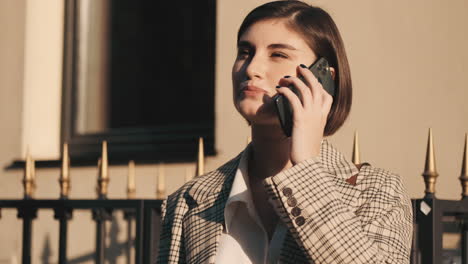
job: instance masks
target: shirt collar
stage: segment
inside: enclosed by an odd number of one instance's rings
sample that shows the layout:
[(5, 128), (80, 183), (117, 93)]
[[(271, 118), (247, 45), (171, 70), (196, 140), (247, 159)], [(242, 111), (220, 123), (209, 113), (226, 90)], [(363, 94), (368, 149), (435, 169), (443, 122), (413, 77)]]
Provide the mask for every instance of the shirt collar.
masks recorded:
[(235, 215), (236, 209), (240, 206), (246, 206), (249, 213), (250, 217), (255, 218), (255, 211), (250, 189), (248, 177), (248, 163), (250, 151), (250, 143), (245, 150), (241, 155), (239, 165), (235, 174), (233, 183), (232, 188), (227, 201), (224, 211), (226, 230), (227, 234), (229, 232), (229, 228), (233, 219)]

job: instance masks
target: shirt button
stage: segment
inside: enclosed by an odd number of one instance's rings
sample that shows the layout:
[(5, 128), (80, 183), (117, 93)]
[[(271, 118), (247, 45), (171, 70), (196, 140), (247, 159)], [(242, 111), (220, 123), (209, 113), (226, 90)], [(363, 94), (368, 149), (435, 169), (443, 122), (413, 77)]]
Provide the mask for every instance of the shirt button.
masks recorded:
[(292, 189), (287, 187), (285, 187), (284, 189), (283, 187), (282, 193), (283, 191), (283, 195), (287, 196), (285, 197), (290, 197), (292, 194)]
[(301, 209), (297, 207), (294, 207), (291, 212), (291, 214), (295, 217), (299, 216), (301, 213)]
[(304, 225), (305, 221), (305, 218), (301, 216), (299, 218), (298, 216), (295, 220), (295, 222), (297, 226), (301, 226)]
[(287, 201), (287, 204), (291, 207), (295, 207), (297, 204), (297, 200), (293, 197), (289, 197)]

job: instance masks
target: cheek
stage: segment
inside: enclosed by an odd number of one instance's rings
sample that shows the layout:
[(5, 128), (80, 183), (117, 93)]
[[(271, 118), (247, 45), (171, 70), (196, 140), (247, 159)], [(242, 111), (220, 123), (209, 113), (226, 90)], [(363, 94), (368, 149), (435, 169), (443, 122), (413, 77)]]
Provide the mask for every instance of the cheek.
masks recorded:
[(232, 68), (231, 76), (233, 85), (233, 89), (236, 89), (240, 83), (242, 81), (238, 78), (240, 78), (240, 68), (238, 64), (239, 63), (234, 63), (233, 67)]
[(269, 77), (268, 79), (274, 83), (271, 84), (276, 86), (279, 83), (280, 79), (284, 78), (284, 76), (296, 76), (297, 74), (295, 66), (291, 65), (279, 65), (275, 67), (270, 68)]

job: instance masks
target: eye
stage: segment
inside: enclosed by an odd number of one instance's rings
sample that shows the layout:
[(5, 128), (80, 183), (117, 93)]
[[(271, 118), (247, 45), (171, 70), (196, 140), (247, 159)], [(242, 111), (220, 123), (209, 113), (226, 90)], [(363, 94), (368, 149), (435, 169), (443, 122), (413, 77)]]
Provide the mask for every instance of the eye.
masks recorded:
[(245, 48), (239, 48), (237, 54), (237, 58), (239, 59), (243, 59), (247, 58), (250, 54), (250, 50)]
[(271, 57), (280, 58), (288, 58), (288, 57), (285, 53), (279, 52), (273, 52), (271, 55)]

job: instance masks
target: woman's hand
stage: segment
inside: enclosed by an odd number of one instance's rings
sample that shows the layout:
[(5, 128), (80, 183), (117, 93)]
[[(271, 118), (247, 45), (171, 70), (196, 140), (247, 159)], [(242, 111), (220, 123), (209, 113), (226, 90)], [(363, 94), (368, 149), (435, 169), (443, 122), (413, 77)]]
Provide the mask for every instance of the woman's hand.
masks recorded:
[[(290, 102), (293, 112), (293, 126), (291, 138), (291, 151), (290, 155), (291, 161), (294, 165), (302, 161), (310, 158), (317, 157), (320, 153), (321, 144), (327, 119), (333, 100), (332, 96), (326, 92), (311, 71), (302, 65), (297, 68), (298, 75), (303, 77), (304, 81), (301, 81), (299, 78), (286, 76), (280, 80), (281, 87), (277, 89), (278, 93), (283, 94)], [(302, 103), (297, 95), (288, 88), (289, 85), (294, 85), (302, 97)]]

